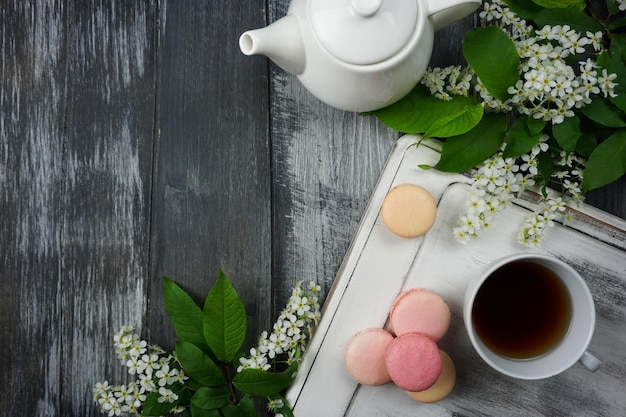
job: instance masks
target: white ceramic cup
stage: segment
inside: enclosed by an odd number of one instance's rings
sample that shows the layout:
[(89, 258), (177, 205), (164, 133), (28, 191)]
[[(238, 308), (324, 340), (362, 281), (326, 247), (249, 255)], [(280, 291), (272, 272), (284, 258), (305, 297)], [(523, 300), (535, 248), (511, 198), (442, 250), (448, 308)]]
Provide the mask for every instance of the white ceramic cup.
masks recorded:
[[(558, 374), (566, 370), (579, 361), (591, 371), (595, 371), (601, 362), (587, 351), (595, 327), (595, 309), (593, 299), (587, 285), (580, 275), (571, 266), (556, 258), (540, 254), (520, 253), (501, 258), (490, 264), (478, 278), (471, 282), (466, 292), (463, 309), (465, 325), (472, 344), (483, 360), (496, 370), (506, 375), (520, 379), (531, 380), (547, 378)], [(553, 348), (538, 356), (526, 359), (511, 359), (495, 352), (486, 345), (478, 335), (472, 319), (472, 313), (476, 297), (483, 284), (495, 271), (509, 263), (517, 261), (524, 261), (536, 263), (544, 266), (553, 271), (565, 286), (569, 295), (571, 303), (571, 316), (569, 328), (563, 337)]]

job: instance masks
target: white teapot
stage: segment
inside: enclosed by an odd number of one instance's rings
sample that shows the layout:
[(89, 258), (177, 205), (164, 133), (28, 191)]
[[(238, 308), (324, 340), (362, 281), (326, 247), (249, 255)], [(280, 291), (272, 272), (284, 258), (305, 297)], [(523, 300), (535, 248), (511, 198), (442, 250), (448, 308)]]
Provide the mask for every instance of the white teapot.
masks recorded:
[(265, 55), (285, 70), (297, 75), (304, 86), (320, 100), (336, 108), (352, 111), (371, 111), (387, 106), (397, 101), (413, 89), (427, 68), (433, 48), (434, 32), (470, 14), (479, 7), (481, 0), (293, 0), (286, 16), (264, 28), (245, 32), (240, 36), (239, 43), (242, 52), (247, 55), (260, 54)]

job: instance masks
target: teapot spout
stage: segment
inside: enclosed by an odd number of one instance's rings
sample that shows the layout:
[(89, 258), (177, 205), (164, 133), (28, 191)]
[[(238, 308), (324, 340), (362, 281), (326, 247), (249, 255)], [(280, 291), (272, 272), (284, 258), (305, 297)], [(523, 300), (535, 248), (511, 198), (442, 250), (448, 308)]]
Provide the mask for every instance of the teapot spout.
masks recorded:
[(264, 28), (248, 31), (241, 35), (239, 41), (239, 45), (242, 52), (246, 55), (265, 55), (285, 70), (296, 75), (301, 75), (304, 71), (306, 61), (304, 47), (301, 35), (301, 29), (297, 17), (290, 14), (278, 20)]

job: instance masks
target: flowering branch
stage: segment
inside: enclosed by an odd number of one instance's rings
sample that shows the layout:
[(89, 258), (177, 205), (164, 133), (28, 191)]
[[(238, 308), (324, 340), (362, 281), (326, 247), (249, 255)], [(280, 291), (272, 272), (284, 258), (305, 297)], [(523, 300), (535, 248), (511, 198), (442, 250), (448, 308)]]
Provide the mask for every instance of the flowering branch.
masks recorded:
[(268, 335), (268, 331), (263, 331), (259, 338), (257, 346), (250, 349), (248, 357), (243, 357), (239, 359), (240, 364), (236, 372), (240, 372), (245, 369), (258, 369), (267, 370), (276, 365), (281, 355), (286, 355), (285, 364), (290, 365), (297, 360), (297, 355), (305, 350), (306, 342), (311, 335), (320, 318), (319, 299), (319, 294), (321, 287), (311, 282), (306, 288), (299, 284), (294, 288), (286, 307), (281, 312), (277, 320), (274, 324), (272, 333)]
[(164, 278), (164, 290), (166, 309), (179, 338), (174, 352), (170, 353), (141, 339), (132, 327), (124, 326), (114, 338), (114, 344), (119, 360), (137, 380), (125, 385), (111, 385), (106, 381), (96, 384), (93, 392), (100, 411), (109, 416), (161, 416), (187, 412), (192, 416), (257, 416), (252, 397), (265, 398), (269, 409), (281, 417), (293, 416), (291, 409), (280, 393), (290, 384), (298, 366), (299, 354), (305, 350), (308, 339), (320, 317), (319, 295), (321, 288), (313, 283), (305, 287), (300, 283), (295, 286), (288, 304), (276, 322), (271, 337), (263, 331), (257, 348), (252, 348), (248, 358), (240, 350), (245, 334), (246, 326), (243, 305), (222, 271), (206, 300), (203, 310), (174, 282)]
[[(476, 167), (468, 209), (460, 218), (459, 226), (453, 230), (458, 241), (465, 243), (492, 224), (494, 214), (507, 206), (516, 194), (533, 185), (538, 186), (544, 199), (522, 228), (519, 238), (521, 243), (532, 246), (540, 244), (545, 229), (557, 221), (567, 221), (564, 205), (582, 202), (586, 192), (616, 180), (626, 173), (626, 81), (626, 52), (626, 36), (613, 32), (626, 24), (622, 11), (626, 9), (626, 0), (608, 3), (609, 15), (601, 21), (583, 0), (492, 0), (483, 4), (479, 12), (481, 26), (465, 35), (464, 53), (469, 65), (429, 69), (422, 78), (420, 85), (403, 100), (374, 113), (385, 124), (400, 131), (445, 139), (439, 161), (433, 168), (446, 172), (463, 172)], [(557, 188), (557, 195), (549, 190), (548, 186)]]

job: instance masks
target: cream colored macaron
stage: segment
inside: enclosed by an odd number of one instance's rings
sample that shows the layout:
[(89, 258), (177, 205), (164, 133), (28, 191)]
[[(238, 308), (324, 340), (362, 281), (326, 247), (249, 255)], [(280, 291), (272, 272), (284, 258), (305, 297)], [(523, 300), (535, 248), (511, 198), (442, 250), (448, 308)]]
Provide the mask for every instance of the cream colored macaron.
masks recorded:
[(419, 392), (407, 392), (408, 395), (415, 400), (424, 403), (431, 403), (439, 401), (448, 396), (452, 391), (455, 385), (456, 377), (456, 373), (454, 363), (448, 354), (441, 350), (440, 351), (442, 362), (442, 370), (436, 382), (431, 387)]
[(383, 202), (381, 210), (381, 215), (383, 221), (390, 231), (399, 236), (407, 238), (412, 238), (420, 236), (424, 234), (431, 228), (435, 221), (436, 217), (437, 208), (435, 200), (429, 192), (416, 184), (404, 183), (396, 186), (391, 189)]

